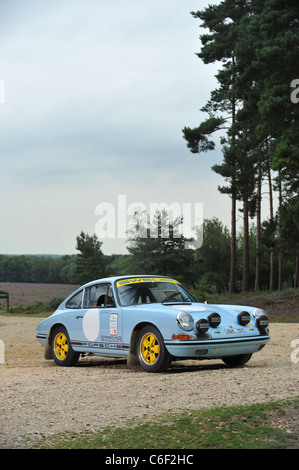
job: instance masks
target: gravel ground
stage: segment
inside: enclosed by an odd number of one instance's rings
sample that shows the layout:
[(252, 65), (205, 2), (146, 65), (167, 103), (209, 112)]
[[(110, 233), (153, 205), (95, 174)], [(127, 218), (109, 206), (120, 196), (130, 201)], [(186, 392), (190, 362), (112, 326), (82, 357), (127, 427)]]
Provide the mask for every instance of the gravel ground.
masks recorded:
[[(240, 368), (230, 369), (221, 361), (189, 361), (175, 362), (168, 371), (160, 374), (148, 374), (138, 368), (128, 369), (126, 361), (101, 358), (81, 358), (76, 367), (70, 368), (57, 367), (53, 361), (45, 361), (43, 357), (43, 349), (35, 338), (35, 329), (41, 319), (26, 317), (0, 317), (0, 338), (5, 344), (5, 364), (0, 364), (0, 448), (24, 448), (30, 444), (26, 443), (27, 438), (34, 439), (66, 430), (80, 431), (85, 429), (97, 430), (110, 425), (122, 425), (126, 419), (147, 415), (146, 419), (163, 412), (225, 405), (246, 404), (298, 397), (299, 373), (299, 362), (290, 359), (294, 349), (291, 345), (292, 341), (299, 338), (299, 324), (271, 324), (271, 341), (262, 351), (254, 354), (249, 363)], [(277, 425), (291, 432), (299, 432), (299, 416), (292, 414), (287, 423), (280, 420)], [(299, 358), (299, 352), (294, 358)]]

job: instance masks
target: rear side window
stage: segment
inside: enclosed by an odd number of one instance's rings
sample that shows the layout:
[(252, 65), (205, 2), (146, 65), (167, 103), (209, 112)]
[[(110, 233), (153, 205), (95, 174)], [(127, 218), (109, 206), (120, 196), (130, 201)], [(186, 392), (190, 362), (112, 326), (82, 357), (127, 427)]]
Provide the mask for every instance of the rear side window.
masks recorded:
[(66, 304), (66, 308), (76, 309), (81, 308), (82, 302), (83, 290), (81, 291), (70, 298)]

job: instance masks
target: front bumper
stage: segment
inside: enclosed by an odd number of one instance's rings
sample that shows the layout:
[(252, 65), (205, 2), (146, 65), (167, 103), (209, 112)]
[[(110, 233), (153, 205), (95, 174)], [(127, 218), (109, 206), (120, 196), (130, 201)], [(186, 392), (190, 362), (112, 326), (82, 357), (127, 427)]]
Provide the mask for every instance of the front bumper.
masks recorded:
[(262, 336), (253, 336), (224, 339), (205, 339), (200, 341), (166, 340), (165, 342), (165, 346), (168, 352), (173, 356), (179, 358), (219, 358), (227, 356), (232, 356), (244, 354), (251, 354), (260, 350), (270, 341), (270, 335), (264, 335)]

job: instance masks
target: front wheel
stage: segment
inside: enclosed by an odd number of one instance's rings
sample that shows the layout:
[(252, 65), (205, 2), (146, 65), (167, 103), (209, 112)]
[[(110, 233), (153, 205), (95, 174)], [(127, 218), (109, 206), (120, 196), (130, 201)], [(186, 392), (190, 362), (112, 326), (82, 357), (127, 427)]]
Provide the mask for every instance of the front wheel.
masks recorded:
[(223, 357), (222, 359), (225, 364), (231, 367), (234, 367), (241, 366), (248, 362), (252, 356), (252, 354), (244, 354), (242, 355), (231, 356)]
[(149, 325), (141, 329), (137, 337), (136, 350), (138, 361), (140, 365), (145, 371), (150, 372), (159, 372), (164, 370), (168, 368), (171, 362), (171, 357), (164, 345), (164, 342), (161, 334), (158, 329), (153, 326)]
[(51, 344), (52, 356), (56, 364), (60, 366), (72, 366), (76, 364), (79, 358), (80, 354), (74, 351), (71, 346), (69, 336), (67, 330), (62, 326), (58, 326), (53, 332), (51, 338)]

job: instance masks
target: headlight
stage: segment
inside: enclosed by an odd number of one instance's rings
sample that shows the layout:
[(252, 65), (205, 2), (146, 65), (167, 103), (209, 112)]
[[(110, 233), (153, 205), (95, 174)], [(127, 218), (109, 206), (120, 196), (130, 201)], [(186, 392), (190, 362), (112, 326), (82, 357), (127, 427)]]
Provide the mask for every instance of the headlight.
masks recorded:
[(189, 313), (185, 312), (179, 312), (177, 316), (177, 321), (180, 327), (184, 330), (189, 331), (193, 329), (194, 325), (194, 320), (192, 316)]
[(257, 308), (253, 311), (253, 315), (256, 319), (257, 318), (260, 316), (264, 315), (268, 317), (267, 313), (263, 309)]
[(269, 320), (268, 315), (263, 309), (257, 308), (253, 311), (253, 315), (256, 319), (256, 324), (259, 330), (263, 333), (265, 333), (266, 332), (269, 325)]

